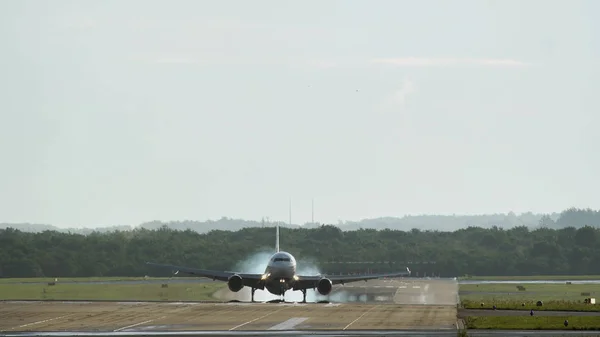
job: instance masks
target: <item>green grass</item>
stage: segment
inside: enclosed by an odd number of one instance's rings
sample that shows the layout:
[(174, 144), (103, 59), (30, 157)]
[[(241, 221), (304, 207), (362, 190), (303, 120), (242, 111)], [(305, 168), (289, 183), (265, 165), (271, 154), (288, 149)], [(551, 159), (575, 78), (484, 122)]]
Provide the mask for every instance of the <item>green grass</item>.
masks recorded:
[[(491, 308), (494, 304), (499, 309), (528, 310), (532, 308), (539, 310), (596, 311), (600, 311), (600, 304), (592, 305), (583, 303), (584, 299), (588, 297), (596, 298), (600, 297), (600, 286), (591, 284), (568, 284), (522, 284), (524, 291), (518, 289), (519, 284), (485, 284), (475, 285), (471, 284), (459, 286), (460, 297), (462, 306), (469, 309), (482, 308), (481, 303), (484, 303), (483, 308)], [(543, 301), (543, 306), (537, 307), (536, 302), (540, 300)], [(582, 293), (588, 293), (591, 295), (582, 295)], [(466, 294), (464, 292), (473, 292)]]
[(459, 277), (458, 280), (469, 280), (500, 281), (510, 281), (533, 280), (600, 280), (600, 275), (542, 275), (538, 276), (469, 276)]
[[(170, 277), (158, 278), (132, 277), (75, 277), (71, 278), (67, 277), (65, 278), (59, 277), (61, 278), (57, 278), (59, 282), (63, 281), (76, 282), (82, 282), (105, 281), (129, 281), (152, 280), (167, 280), (171, 279)], [(40, 278), (0, 278), (0, 284), (5, 283), (21, 283), (54, 282), (55, 278), (47, 277)]]
[[(465, 319), (465, 327), (468, 329), (492, 329), (515, 330), (600, 330), (600, 320), (598, 317), (570, 316), (563, 317), (557, 316), (532, 316), (514, 316), (510, 317), (496, 316), (470, 316)], [(568, 318), (569, 324), (566, 328), (562, 323)]]
[[(467, 284), (459, 285), (459, 290), (461, 299), (467, 299), (477, 301), (488, 301), (501, 298), (504, 299), (545, 301), (556, 300), (582, 301), (587, 297), (600, 297), (600, 285), (596, 284), (567, 284), (562, 284)], [(522, 286), (524, 290), (519, 290), (518, 286)], [(590, 295), (582, 295), (582, 293), (590, 293)]]
[(156, 300), (175, 301), (216, 300), (213, 295), (216, 291), (226, 286), (226, 282), (212, 282), (177, 284), (172, 283), (163, 288), (161, 283), (149, 284), (63, 284), (59, 282), (52, 286), (45, 284), (0, 284), (0, 300), (121, 300), (152, 301)]
[[(516, 283), (499, 283), (477, 284), (459, 284), (459, 290), (462, 291), (493, 292), (493, 291), (508, 292), (555, 292), (571, 293), (574, 292), (591, 292), (595, 291), (600, 292), (600, 284), (581, 284), (575, 283), (569, 284), (565, 283), (529, 283), (531, 284), (523, 283), (522, 284)], [(525, 287), (524, 291), (519, 290), (518, 286)]]
[[(508, 300), (499, 299), (495, 301), (485, 302), (465, 300), (461, 300), (461, 306), (466, 309), (492, 309), (495, 304), (498, 310), (524, 310), (528, 311), (531, 309), (538, 311), (558, 311), (591, 312), (600, 312), (600, 304), (592, 305), (581, 303), (565, 301), (555, 301), (543, 302), (543, 306), (536, 306), (536, 301), (530, 301)], [(483, 307), (480, 303), (484, 303)], [(600, 317), (596, 318), (600, 321)]]

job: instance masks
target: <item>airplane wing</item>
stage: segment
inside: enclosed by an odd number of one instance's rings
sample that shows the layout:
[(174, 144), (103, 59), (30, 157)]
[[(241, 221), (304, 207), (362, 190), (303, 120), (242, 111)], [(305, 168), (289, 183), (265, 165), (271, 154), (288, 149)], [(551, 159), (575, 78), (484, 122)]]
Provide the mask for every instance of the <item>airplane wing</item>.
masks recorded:
[(258, 289), (262, 289), (265, 287), (259, 283), (261, 283), (261, 277), (264, 275), (260, 274), (239, 273), (228, 271), (218, 271), (199, 269), (191, 268), (187, 267), (164, 264), (160, 264), (151, 262), (146, 262), (147, 265), (155, 266), (161, 268), (175, 270), (177, 274), (181, 273), (191, 275), (208, 278), (215, 280), (224, 281), (228, 281), (228, 278), (233, 275), (238, 275), (242, 277), (243, 282), (244, 286), (253, 287)]
[(411, 273), (408, 267), (405, 271), (395, 273), (383, 274), (374, 274), (352, 275), (338, 275), (326, 276), (328, 275), (303, 276), (299, 275), (297, 280), (294, 286), (294, 290), (299, 290), (311, 288), (315, 288), (319, 280), (323, 278), (327, 278), (331, 281), (332, 285), (349, 283), (354, 282), (361, 281), (365, 281), (373, 279), (377, 279), (387, 277), (391, 277), (410, 276)]

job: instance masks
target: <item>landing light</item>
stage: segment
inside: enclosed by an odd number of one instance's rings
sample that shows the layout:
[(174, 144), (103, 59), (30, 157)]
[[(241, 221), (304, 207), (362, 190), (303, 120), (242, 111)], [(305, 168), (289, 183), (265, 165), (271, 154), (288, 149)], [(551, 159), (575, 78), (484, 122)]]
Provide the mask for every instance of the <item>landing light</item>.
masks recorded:
[(299, 280), (299, 277), (296, 275), (294, 275), (293, 278), (296, 282), (297, 281)]

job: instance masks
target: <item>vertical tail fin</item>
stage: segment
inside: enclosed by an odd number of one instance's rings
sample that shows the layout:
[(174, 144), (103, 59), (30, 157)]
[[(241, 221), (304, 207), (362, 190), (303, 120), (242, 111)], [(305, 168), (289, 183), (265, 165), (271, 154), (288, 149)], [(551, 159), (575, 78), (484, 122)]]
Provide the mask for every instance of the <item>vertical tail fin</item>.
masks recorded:
[[(279, 227), (279, 223), (276, 223), (276, 252), (280, 252), (280, 247), (279, 232), (280, 234)], [(289, 212), (290, 226), (291, 224), (291, 199), (290, 197), (289, 204)]]
[(278, 252), (280, 251), (279, 238), (279, 223), (276, 223), (276, 252)]

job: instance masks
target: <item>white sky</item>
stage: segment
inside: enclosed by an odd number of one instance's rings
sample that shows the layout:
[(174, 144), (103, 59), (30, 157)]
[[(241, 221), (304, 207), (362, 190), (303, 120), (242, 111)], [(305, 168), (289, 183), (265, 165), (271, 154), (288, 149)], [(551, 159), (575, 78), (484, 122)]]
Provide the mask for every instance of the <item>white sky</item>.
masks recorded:
[(600, 1), (551, 0), (303, 1), (75, 1), (6, 0), (0, 3), (0, 222), (35, 222), (60, 226), (133, 225), (152, 220), (207, 220), (223, 216), (259, 220), (262, 216), (288, 221), (288, 200), (293, 199), (293, 223), (311, 221), (311, 198), (315, 197), (315, 217), (320, 222), (429, 213), (553, 212), (572, 206), (597, 208), (600, 203), (599, 109), (600, 75)]

